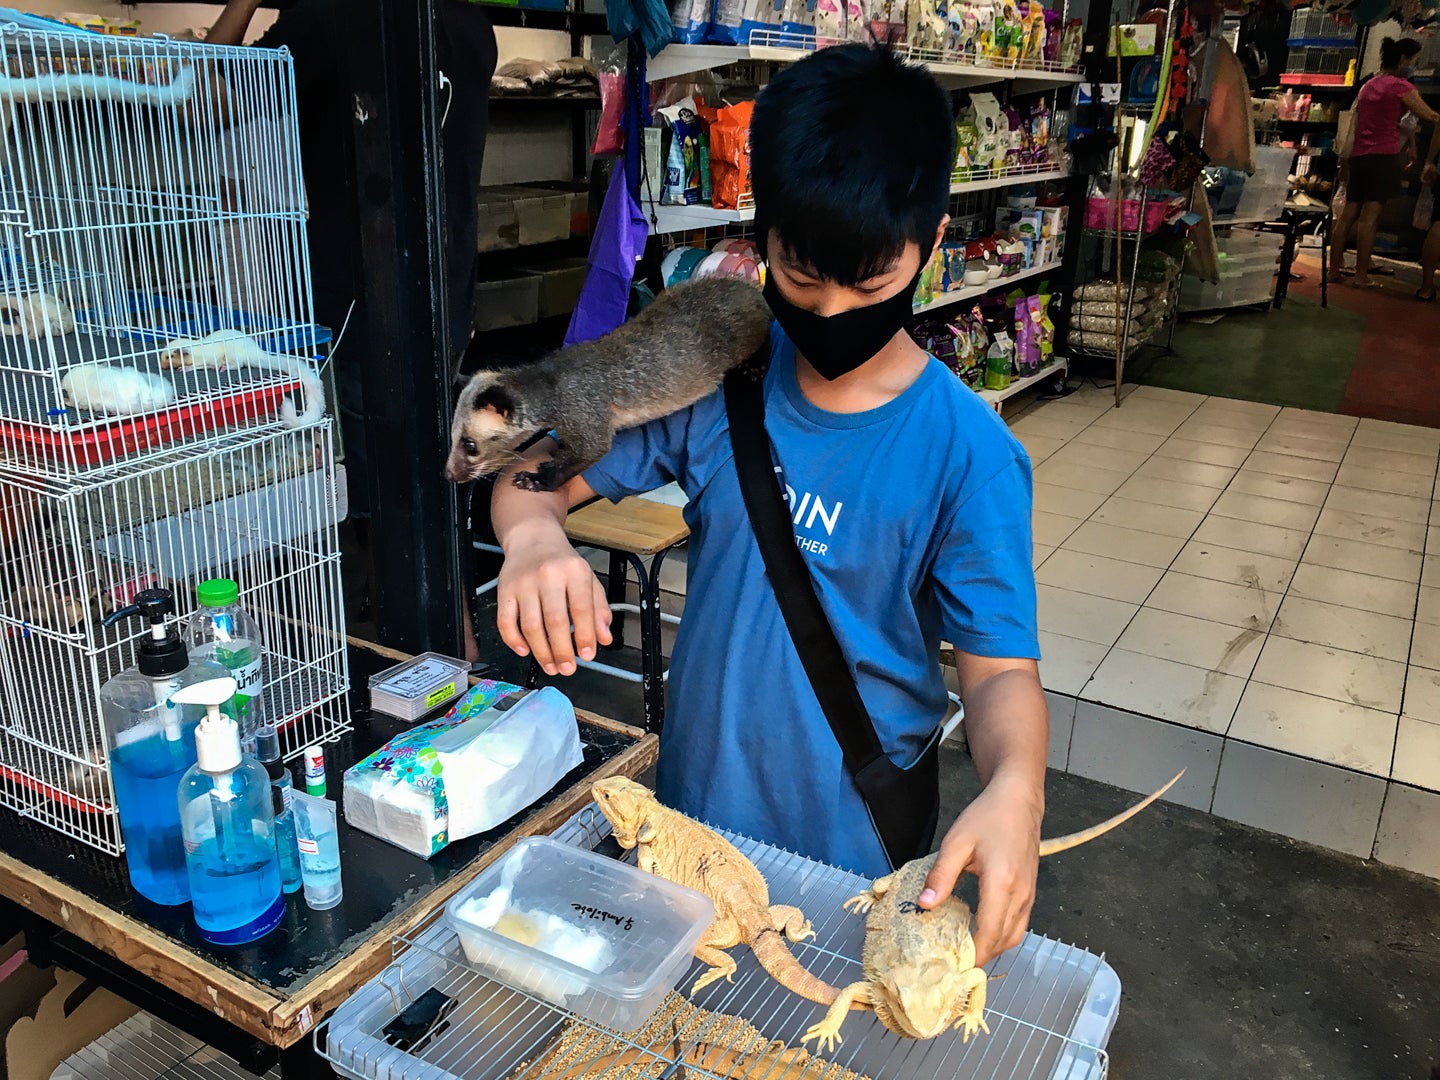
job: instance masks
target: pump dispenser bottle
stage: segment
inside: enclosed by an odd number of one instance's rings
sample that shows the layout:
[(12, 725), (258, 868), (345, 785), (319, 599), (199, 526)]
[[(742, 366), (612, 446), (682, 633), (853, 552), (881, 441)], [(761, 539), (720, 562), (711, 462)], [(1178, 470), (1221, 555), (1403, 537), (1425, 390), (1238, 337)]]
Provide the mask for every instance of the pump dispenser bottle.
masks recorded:
[(181, 905), (191, 899), (175, 793), (183, 773), (196, 761), (195, 728), (205, 711), (201, 706), (175, 702), (173, 695), (192, 684), (227, 675), (226, 669), (208, 661), (191, 662), (174, 623), (166, 620), (175, 612), (172, 593), (157, 588), (137, 593), (131, 605), (116, 611), (104, 621), (108, 627), (133, 616), (149, 620), (149, 634), (137, 643), (137, 663), (109, 680), (100, 690), (99, 699), (107, 736), (116, 803), (131, 884), (143, 897), (162, 905)]
[(257, 760), (241, 751), (239, 730), (235, 720), (221, 714), (219, 706), (235, 695), (236, 681), (229, 676), (186, 687), (174, 699), (204, 706), (207, 714), (195, 730), (196, 764), (187, 771), (179, 784), (178, 801), (194, 917), (203, 938), (217, 945), (240, 945), (256, 940), (274, 929), (285, 913), (277, 853), (270, 777)]

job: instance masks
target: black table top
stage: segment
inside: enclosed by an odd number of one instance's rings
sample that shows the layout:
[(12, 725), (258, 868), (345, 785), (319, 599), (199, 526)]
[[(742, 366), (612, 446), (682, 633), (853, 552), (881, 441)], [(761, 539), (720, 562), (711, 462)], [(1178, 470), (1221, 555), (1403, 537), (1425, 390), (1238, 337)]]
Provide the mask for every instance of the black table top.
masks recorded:
[[(487, 833), (453, 842), (427, 861), (349, 826), (343, 817), (343, 770), (413, 724), (368, 712), (368, 677), (395, 663), (366, 649), (350, 648), (352, 730), (326, 746), (327, 796), (342, 803), (342, 818), (339, 826), (344, 899), (334, 909), (313, 912), (304, 903), (302, 890), (286, 897), (286, 915), (278, 928), (262, 939), (245, 947), (214, 947), (199, 936), (187, 905), (176, 907), (157, 906), (135, 892), (129, 882), (123, 857), (111, 857), (6, 809), (0, 809), (0, 850), (158, 932), (214, 964), (267, 987), (282, 997), (290, 996), (370, 938), (385, 924), (415, 905), (507, 835), (535, 810), (535, 806)], [(543, 805), (634, 744), (633, 738), (581, 721), (579, 726), (586, 759), (536, 805)]]

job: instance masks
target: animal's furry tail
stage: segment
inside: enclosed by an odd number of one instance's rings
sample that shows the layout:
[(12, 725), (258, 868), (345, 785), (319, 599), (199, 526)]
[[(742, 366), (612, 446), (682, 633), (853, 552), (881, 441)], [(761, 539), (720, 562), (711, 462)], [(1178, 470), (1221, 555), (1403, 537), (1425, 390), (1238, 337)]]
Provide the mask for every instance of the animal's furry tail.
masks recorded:
[(305, 406), (303, 412), (298, 412), (292, 398), (288, 396), (282, 401), (280, 411), (281, 419), (287, 427), (295, 428), (314, 423), (324, 416), (326, 408), (325, 396), (322, 382), (309, 366), (297, 361), (296, 368), (292, 373), (301, 383)]

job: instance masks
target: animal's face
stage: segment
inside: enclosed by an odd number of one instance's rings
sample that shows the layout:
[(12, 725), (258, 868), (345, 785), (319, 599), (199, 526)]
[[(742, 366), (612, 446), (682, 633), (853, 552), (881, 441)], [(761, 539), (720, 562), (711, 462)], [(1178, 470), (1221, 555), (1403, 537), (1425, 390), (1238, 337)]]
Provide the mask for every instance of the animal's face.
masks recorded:
[(944, 959), (931, 959), (920, 963), (907, 963), (891, 969), (882, 980), (875, 982), (872, 992), (879, 996), (879, 1003), (889, 1014), (894, 1023), (911, 1038), (930, 1039), (942, 1033), (954, 1022), (966, 1003), (969, 992), (962, 973)]
[(515, 460), (517, 447), (530, 433), (521, 429), (517, 412), (517, 403), (509, 391), (499, 383), (494, 372), (480, 372), (475, 375), (461, 392), (453, 418), (449, 453), (444, 473), (447, 480), (460, 483), (496, 473)]
[(614, 777), (598, 781), (592, 787), (592, 795), (600, 809), (612, 826), (612, 833), (621, 847), (627, 850), (636, 846), (636, 834), (644, 822), (647, 809), (654, 795), (641, 784), (625, 777)]

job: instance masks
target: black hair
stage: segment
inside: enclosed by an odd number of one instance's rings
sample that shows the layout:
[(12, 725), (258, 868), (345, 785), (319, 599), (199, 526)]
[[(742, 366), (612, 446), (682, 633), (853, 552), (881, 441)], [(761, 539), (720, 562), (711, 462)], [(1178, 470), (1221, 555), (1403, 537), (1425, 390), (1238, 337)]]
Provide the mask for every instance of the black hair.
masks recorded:
[(884, 45), (847, 44), (827, 47), (779, 72), (757, 98), (750, 127), (751, 163), (757, 240), (763, 249), (773, 228), (786, 254), (822, 279), (849, 287), (887, 270), (912, 240), (928, 255), (937, 229), (948, 208), (955, 153), (955, 130), (949, 97), (927, 70), (906, 63)]
[(1397, 39), (1387, 37), (1382, 41), (1380, 55), (1380, 62), (1382, 69), (1391, 70), (1399, 67), (1403, 61), (1415, 56), (1421, 51), (1421, 45), (1417, 40), (1407, 38)]

